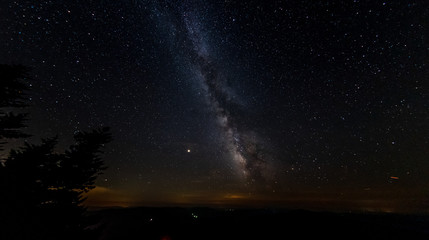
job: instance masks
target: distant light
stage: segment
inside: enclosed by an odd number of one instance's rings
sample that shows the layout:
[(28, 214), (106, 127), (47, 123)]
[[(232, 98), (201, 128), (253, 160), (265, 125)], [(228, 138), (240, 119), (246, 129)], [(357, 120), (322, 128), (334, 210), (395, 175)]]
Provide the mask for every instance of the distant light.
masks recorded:
[(189, 149), (187, 149), (187, 152), (190, 153), (192, 151)]
[(400, 178), (398, 177), (392, 176), (389, 178), (397, 180)]
[(171, 237), (167, 235), (166, 236), (162, 236), (161, 239), (162, 240), (171, 240)]

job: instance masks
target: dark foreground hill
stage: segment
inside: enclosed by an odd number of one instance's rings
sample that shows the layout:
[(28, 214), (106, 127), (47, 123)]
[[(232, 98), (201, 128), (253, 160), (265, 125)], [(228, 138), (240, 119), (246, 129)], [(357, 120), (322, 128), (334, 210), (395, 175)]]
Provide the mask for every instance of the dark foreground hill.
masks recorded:
[(429, 239), (429, 215), (412, 215), (375, 213), (333, 213), (302, 211), (239, 209), (184, 208), (131, 208), (129, 209), (108, 209), (91, 212), (95, 216), (102, 219), (98, 225), (101, 229), (100, 238), (104, 240), (111, 239), (203, 239), (314, 239), (324, 237), (328, 239)]

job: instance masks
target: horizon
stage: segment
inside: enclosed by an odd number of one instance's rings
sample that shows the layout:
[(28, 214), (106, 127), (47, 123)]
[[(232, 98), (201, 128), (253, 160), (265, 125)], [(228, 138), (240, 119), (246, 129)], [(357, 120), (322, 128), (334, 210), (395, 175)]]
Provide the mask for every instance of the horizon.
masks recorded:
[(94, 193), (90, 193), (85, 196), (87, 199), (84, 205), (90, 209), (121, 208), (138, 208), (142, 207), (155, 208), (195, 208), (246, 209), (274, 209), (297, 210), (332, 212), (376, 213), (415, 214), (420, 214), (425, 215), (429, 214), (429, 206), (427, 200), (423, 197), (420, 199), (399, 197), (395, 199), (387, 199), (382, 196), (374, 197), (369, 196), (365, 198), (358, 199), (344, 196), (340, 197), (336, 196), (327, 196), (321, 199), (319, 194), (304, 194), (292, 197), (286, 197), (268, 198), (264, 195), (256, 196), (252, 196), (234, 195), (230, 194), (216, 198), (207, 196), (203, 199), (195, 200), (186, 200), (185, 198), (177, 199), (177, 201), (172, 200), (132, 201), (123, 199), (118, 201), (113, 200), (106, 200), (106, 195)]

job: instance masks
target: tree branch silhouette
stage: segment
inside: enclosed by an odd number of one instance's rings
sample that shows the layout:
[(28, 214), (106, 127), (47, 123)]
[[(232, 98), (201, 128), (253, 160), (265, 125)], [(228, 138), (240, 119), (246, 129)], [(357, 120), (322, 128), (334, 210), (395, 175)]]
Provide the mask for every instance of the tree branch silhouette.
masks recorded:
[[(94, 188), (96, 179), (106, 168), (102, 157), (104, 145), (111, 141), (112, 137), (108, 127), (94, 130), (78, 132), (74, 136), (75, 143), (61, 153), (56, 149), (58, 142), (58, 137), (43, 139), (40, 144), (32, 144), (27, 142), (19, 149), (11, 149), (8, 156), (0, 166), (0, 207), (1, 225), (0, 239), (80, 239), (90, 238), (91, 234), (86, 228), (89, 224), (85, 217), (86, 209), (82, 204), (85, 199), (82, 195)], [(0, 65), (1, 82), (0, 87), (0, 140), (5, 143), (8, 138), (20, 138), (30, 136), (20, 131), (25, 126), (24, 122), (27, 118), (27, 114), (15, 114), (11, 112), (5, 112), (2, 108), (26, 107), (23, 95), (26, 86), (19, 80), (27, 74), (25, 68), (21, 66), (12, 66)]]

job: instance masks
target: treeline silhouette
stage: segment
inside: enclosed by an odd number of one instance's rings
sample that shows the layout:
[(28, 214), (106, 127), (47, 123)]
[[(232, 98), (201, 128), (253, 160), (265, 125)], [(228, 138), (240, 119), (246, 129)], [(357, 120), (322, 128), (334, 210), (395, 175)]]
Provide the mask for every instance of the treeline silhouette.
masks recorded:
[(5, 109), (26, 107), (24, 91), (28, 90), (27, 86), (20, 80), (27, 77), (28, 77), (28, 69), (20, 65), (12, 66), (0, 64), (0, 150), (3, 150), (2, 146), (6, 143), (6, 139), (28, 137), (28, 135), (19, 130), (25, 126), (24, 121), (27, 121), (27, 114), (21, 113), (17, 114), (9, 110), (9, 111), (3, 110)]
[[(94, 188), (96, 179), (106, 168), (101, 157), (103, 145), (111, 141), (109, 129), (105, 127), (87, 132), (80, 132), (74, 135), (75, 143), (63, 152), (59, 153), (56, 148), (58, 142), (56, 137), (42, 139), (41, 144), (32, 144), (27, 142), (19, 149), (10, 149), (6, 157), (1, 159), (0, 170), (0, 239), (96, 239), (96, 231), (88, 229), (92, 223), (86, 214), (86, 209), (82, 204), (85, 199), (82, 195)], [(23, 132), (28, 115), (24, 113), (13, 113), (14, 109), (27, 107), (25, 94), (28, 90), (23, 80), (28, 77), (28, 69), (22, 66), (0, 65), (0, 151), (5, 152), (8, 139), (25, 138), (31, 136)]]

